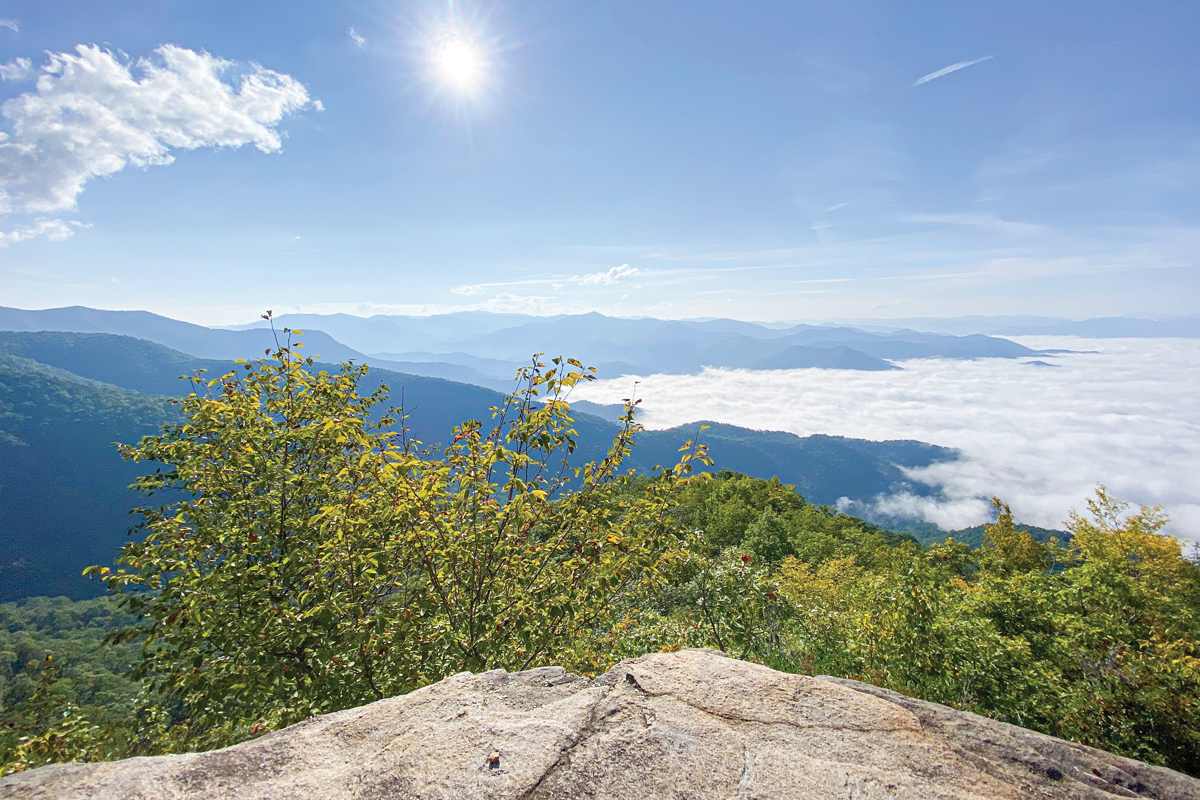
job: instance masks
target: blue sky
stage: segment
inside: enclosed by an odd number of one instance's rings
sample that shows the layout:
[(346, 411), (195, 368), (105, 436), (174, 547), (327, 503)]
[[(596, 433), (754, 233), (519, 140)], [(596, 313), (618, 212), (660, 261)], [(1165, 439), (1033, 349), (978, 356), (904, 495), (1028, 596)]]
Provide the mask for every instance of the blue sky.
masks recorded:
[[(247, 321), (263, 309), (360, 313), (428, 313), (465, 308), (551, 313), (597, 310), (610, 314), (783, 320), (1025, 313), (1080, 317), (1143, 312), (1200, 312), (1200, 80), (1200, 6), (1193, 2), (923, 3), (545, 2), (497, 3), (69, 2), (0, 0), (0, 132), (0, 304), (33, 308), (73, 304), (149, 310), (213, 325)], [(448, 41), (474, 49), (479, 78), (464, 88), (433, 63)], [(948, 66), (980, 61), (920, 83)]]

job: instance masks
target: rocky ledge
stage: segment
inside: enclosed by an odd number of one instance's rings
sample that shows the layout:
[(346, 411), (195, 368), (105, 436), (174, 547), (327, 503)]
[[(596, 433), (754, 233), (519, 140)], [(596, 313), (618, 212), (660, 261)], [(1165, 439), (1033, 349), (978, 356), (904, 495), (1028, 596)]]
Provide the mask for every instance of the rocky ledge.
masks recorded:
[(44, 767), (0, 780), (0, 797), (16, 800), (230, 798), (361, 800), (416, 798), (587, 798), (653, 800), (659, 798), (1107, 798), (1119, 797), (1200, 798), (1200, 780), (998, 722), (851, 681), (785, 674), (706, 650), (691, 650), (626, 660), (595, 681), (573, 676), (558, 668), (456, 675), (410, 694), (310, 720), (234, 747), (207, 753)]

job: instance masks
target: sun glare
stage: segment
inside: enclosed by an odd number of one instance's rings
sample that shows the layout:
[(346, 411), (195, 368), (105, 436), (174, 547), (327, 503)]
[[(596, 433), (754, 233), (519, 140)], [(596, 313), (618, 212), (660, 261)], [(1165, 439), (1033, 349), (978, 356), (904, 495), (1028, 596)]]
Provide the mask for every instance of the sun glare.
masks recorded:
[(469, 91), (479, 83), (483, 75), (484, 63), (482, 56), (478, 49), (469, 42), (462, 40), (450, 40), (439, 45), (434, 54), (434, 62), (441, 81), (457, 91)]

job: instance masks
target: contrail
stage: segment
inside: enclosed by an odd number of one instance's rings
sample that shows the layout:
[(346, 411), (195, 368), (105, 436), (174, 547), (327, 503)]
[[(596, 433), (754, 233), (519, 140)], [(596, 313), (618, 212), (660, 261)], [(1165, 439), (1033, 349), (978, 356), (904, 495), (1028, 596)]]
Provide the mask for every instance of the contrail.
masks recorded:
[(922, 77), (913, 84), (914, 87), (956, 71), (982, 62), (994, 58), (993, 54), (976, 60), (959, 62), (956, 63)]

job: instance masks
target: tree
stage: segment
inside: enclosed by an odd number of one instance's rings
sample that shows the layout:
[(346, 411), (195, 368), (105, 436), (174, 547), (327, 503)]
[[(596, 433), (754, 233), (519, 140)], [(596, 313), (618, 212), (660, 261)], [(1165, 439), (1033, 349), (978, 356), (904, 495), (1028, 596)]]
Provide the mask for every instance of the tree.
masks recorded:
[(1200, 766), (1200, 570), (1182, 556), (1178, 540), (1158, 533), (1167, 522), (1160, 509), (1144, 507), (1132, 515), (1101, 486), (1086, 517), (1073, 512), (1068, 526), (1073, 536), (1067, 549), (1041, 544), (1015, 528), (1009, 508), (997, 500), (998, 521), (986, 528), (985, 547), (973, 552), (953, 541), (918, 552), (899, 550), (866, 570), (851, 559), (828, 561), (816, 567), (788, 558), (781, 563), (779, 590), (797, 609), (782, 639), (794, 667), (860, 679), (922, 698), (1003, 719), (1050, 734), (1196, 774)]
[(980, 559), (982, 569), (1009, 576), (1016, 572), (1039, 572), (1047, 569), (1055, 562), (1055, 554), (1051, 546), (1034, 541), (1029, 532), (1016, 529), (1010, 507), (997, 498), (992, 498), (992, 503), (997, 513), (997, 523), (985, 525), (984, 542)]
[(630, 403), (605, 459), (574, 469), (567, 463), (577, 440), (566, 398), (573, 386), (594, 377), (575, 360), (553, 359), (550, 368), (536, 359), (519, 373), (519, 390), (494, 409), (490, 426), (473, 419), (454, 429), (450, 445), (439, 456), (407, 437), (402, 410), (379, 413), (387, 387), (363, 398), (357, 389), (368, 368), (347, 364), (331, 375), (300, 355), (290, 340), (268, 359), (202, 384), (181, 402), (184, 421), (121, 451), (127, 459), (161, 466), (135, 484), (150, 495), (170, 490), (172, 503), (141, 509), (144, 538), (123, 548), (118, 571), (92, 567), (140, 620), (116, 638), (144, 640), (139, 673), (188, 720), (204, 746), (415, 688), (460, 670), (518, 669), (549, 662), (601, 666), (590, 643), (610, 624), (615, 597), (658, 579), (664, 564), (679, 556), (678, 535), (669, 513), (671, 487), (705, 451), (689, 443), (676, 464), (631, 497), (620, 469), (639, 429)]

